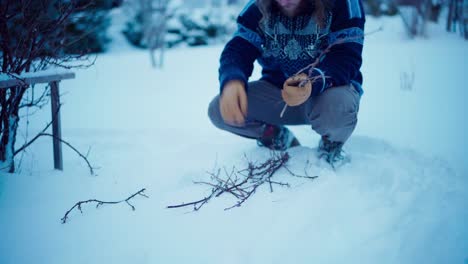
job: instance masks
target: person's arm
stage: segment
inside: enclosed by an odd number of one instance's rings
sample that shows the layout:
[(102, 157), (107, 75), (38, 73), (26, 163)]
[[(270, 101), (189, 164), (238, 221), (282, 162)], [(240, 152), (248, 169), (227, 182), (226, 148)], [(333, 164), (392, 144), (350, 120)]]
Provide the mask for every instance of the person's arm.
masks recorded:
[(261, 54), (261, 46), (263, 41), (257, 31), (259, 21), (261, 18), (261, 14), (256, 4), (252, 2), (246, 6), (237, 19), (238, 29), (231, 40), (226, 44), (220, 58), (219, 76), (220, 88), (221, 94), (228, 81), (237, 80), (243, 83), (245, 89), (247, 84), (248, 79), (252, 74), (254, 62)]
[[(329, 51), (324, 56), (316, 68), (309, 71), (309, 77), (319, 77), (313, 84), (312, 96), (318, 95), (328, 88), (334, 86), (346, 85), (358, 75), (362, 62), (362, 57), (361, 57), (363, 45), (365, 16), (361, 0), (336, 0), (332, 12), (332, 18), (330, 32), (327, 36), (327, 45), (332, 45)], [(324, 83), (322, 76), (326, 77)]]

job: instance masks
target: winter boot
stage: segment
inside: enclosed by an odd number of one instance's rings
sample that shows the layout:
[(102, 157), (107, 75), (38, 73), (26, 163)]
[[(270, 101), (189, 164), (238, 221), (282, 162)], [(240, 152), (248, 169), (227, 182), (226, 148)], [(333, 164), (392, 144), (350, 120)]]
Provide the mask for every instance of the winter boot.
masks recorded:
[(267, 124), (265, 123), (263, 133), (261, 137), (257, 139), (257, 143), (259, 146), (266, 147), (272, 150), (284, 151), (289, 148), (297, 146), (301, 146), (299, 142), (292, 132), (284, 126), (278, 126)]
[(335, 142), (328, 140), (328, 138), (323, 136), (319, 143), (318, 151), (318, 155), (319, 159), (323, 159), (330, 164), (333, 169), (340, 167), (345, 163), (350, 162), (350, 158), (343, 149), (343, 144), (345, 143), (339, 142)]

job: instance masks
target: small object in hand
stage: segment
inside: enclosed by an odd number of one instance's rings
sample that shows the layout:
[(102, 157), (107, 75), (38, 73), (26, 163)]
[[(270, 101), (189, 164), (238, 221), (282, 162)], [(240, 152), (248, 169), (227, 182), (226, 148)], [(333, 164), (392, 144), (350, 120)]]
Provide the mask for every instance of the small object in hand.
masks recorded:
[[(295, 80), (289, 83), (290, 86), (295, 86), (300, 88), (304, 88), (306, 85), (310, 80), (308, 79), (305, 79), (301, 80)], [(282, 118), (286, 110), (288, 105), (287, 106), (286, 102), (280, 114), (280, 118)]]
[(309, 79), (304, 79), (306, 80), (302, 80), (299, 84), (298, 86), (302, 88), (306, 86), (306, 85), (309, 81)]
[(307, 79), (303, 80), (298, 80), (290, 83), (290, 86), (294, 86), (301, 87), (301, 88), (305, 87), (305, 86), (309, 80)]

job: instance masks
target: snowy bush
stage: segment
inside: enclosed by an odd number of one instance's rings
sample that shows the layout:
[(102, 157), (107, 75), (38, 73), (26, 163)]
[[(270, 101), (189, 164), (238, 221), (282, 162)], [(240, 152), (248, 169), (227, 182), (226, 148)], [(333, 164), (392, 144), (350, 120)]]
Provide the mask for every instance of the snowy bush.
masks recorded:
[[(92, 11), (88, 12), (82, 12), (73, 16), (72, 21), (65, 30), (67, 33), (65, 41), (69, 41), (71, 43), (65, 50), (66, 53), (74, 54), (83, 52), (88, 53), (94, 53), (105, 52), (107, 43), (111, 40), (107, 36), (107, 32), (110, 22), (106, 11)], [(77, 38), (78, 36), (82, 36), (86, 32), (90, 30), (90, 34), (86, 34), (85, 37)]]
[(70, 22), (65, 29), (66, 32), (64, 41), (71, 44), (66, 47), (65, 52), (70, 54), (91, 53), (95, 53), (104, 52), (110, 40), (107, 35), (107, 32), (110, 25), (110, 21), (109, 10), (120, 4), (120, 0), (98, 0), (90, 2), (85, 0), (82, 0), (77, 2), (87, 6), (84, 10), (74, 13), (70, 17)]
[(128, 41), (133, 45), (137, 47), (143, 47), (142, 41), (143, 37), (143, 17), (141, 13), (137, 13), (134, 18), (126, 24), (126, 29), (122, 32)]
[[(173, 5), (168, 12), (167, 31), (166, 29), (165, 44), (168, 48), (184, 44), (190, 46), (194, 46), (207, 45), (224, 41), (228, 37), (234, 32), (236, 24), (235, 20), (239, 11), (237, 7), (227, 7), (187, 8)], [(134, 46), (142, 48), (147, 48), (143, 41), (143, 21), (141, 12), (134, 12), (129, 20), (123, 33), (128, 41)]]
[(365, 13), (371, 15), (375, 16), (388, 15), (392, 16), (397, 14), (398, 13), (398, 9), (394, 1), (390, 0), (364, 0), (363, 3), (364, 5)]

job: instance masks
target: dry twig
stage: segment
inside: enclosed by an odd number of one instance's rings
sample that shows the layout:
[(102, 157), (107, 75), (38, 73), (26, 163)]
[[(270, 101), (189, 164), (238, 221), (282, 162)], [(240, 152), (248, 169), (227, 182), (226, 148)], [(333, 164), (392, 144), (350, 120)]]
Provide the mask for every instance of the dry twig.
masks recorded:
[(89, 153), (89, 149), (86, 155), (84, 155), (68, 142), (64, 140), (63, 139), (53, 135), (53, 134), (43, 132), (52, 124), (52, 120), (43, 130), (43, 131), (36, 135), (34, 138), (24, 145), (14, 153), (16, 155), (26, 148), (39, 138), (39, 137), (44, 136), (48, 136), (58, 140), (67, 146), (80, 156), (87, 164), (88, 167), (91, 175), (95, 175), (95, 174), (94, 170), (99, 168), (97, 168), (92, 166), (87, 157), (88, 157)]
[(92, 167), (87, 157), (89, 153), (89, 149), (86, 156), (84, 155), (80, 152), (68, 142), (49, 133), (40, 133), (39, 136), (49, 136), (58, 140), (66, 145), (79, 155), (87, 164), (91, 175), (95, 175), (94, 172), (95, 167)]
[[(301, 81), (298, 87), (304, 87), (309, 80), (312, 86), (316, 80), (322, 79), (325, 82), (325, 78), (330, 78), (320, 71), (320, 75), (314, 77), (312, 72), (317, 69), (316, 66), (323, 60), (325, 55), (330, 52), (331, 48), (337, 45), (342, 44), (348, 41), (355, 40), (363, 39), (367, 35), (373, 34), (377, 32), (382, 30), (382, 27), (376, 30), (366, 34), (354, 36), (353, 37), (341, 38), (336, 39), (335, 41), (331, 43), (324, 49), (320, 53), (312, 63), (303, 68), (296, 72), (293, 76), (299, 75), (301, 73), (307, 71), (309, 76), (313, 76), (306, 79)], [(281, 119), (286, 111), (288, 105), (287, 106), (286, 102), (280, 114)]]
[(231, 206), (224, 209), (227, 210), (240, 206), (250, 197), (254, 194), (259, 187), (266, 183), (268, 184), (271, 192), (273, 192), (273, 186), (276, 185), (284, 187), (289, 187), (289, 183), (280, 182), (271, 180), (273, 176), (280, 168), (284, 167), (292, 176), (305, 178), (313, 180), (319, 176), (300, 176), (293, 173), (285, 166), (291, 156), (286, 152), (272, 152), (272, 156), (263, 163), (257, 165), (249, 161), (247, 168), (236, 172), (235, 168), (230, 172), (225, 171), (226, 178), (224, 179), (220, 177), (221, 170), (219, 168), (216, 173), (209, 173), (211, 177), (211, 182), (193, 182), (196, 184), (203, 184), (211, 187), (211, 192), (208, 196), (196, 201), (174, 205), (167, 206), (167, 208), (176, 208), (192, 206), (194, 211), (198, 211), (203, 206), (214, 197), (218, 197), (224, 194), (231, 194), (237, 201)]
[(62, 224), (64, 224), (67, 222), (69, 213), (75, 208), (79, 208), (77, 209), (82, 213), (81, 205), (84, 204), (93, 202), (97, 203), (96, 206), (97, 209), (100, 205), (107, 204), (118, 204), (124, 202), (129, 205), (132, 209), (133, 210), (135, 210), (135, 208), (129, 201), (133, 198), (138, 195), (148, 198), (149, 198), (145, 193), (144, 195), (145, 188), (141, 189), (141, 190), (130, 196), (124, 200), (107, 202), (95, 199), (91, 199), (84, 201), (80, 201), (75, 204), (71, 209), (69, 209), (61, 219)]

